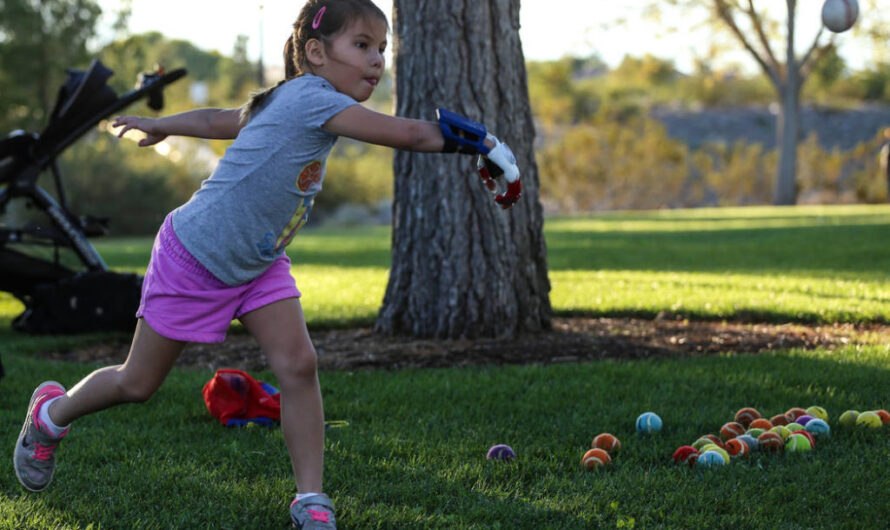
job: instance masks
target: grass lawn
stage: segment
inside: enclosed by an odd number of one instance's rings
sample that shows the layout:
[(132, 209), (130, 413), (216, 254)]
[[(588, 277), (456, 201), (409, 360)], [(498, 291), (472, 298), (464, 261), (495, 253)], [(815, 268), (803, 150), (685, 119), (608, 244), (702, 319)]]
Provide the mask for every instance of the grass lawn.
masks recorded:
[[(872, 432), (846, 431), (835, 422), (843, 410), (890, 408), (890, 346), (850, 346), (844, 349), (621, 362), (321, 374), (327, 417), (349, 421), (349, 426), (327, 433), (326, 488), (337, 504), (341, 528), (585, 528), (608, 527), (757, 528), (880, 528), (890, 519), (889, 427)], [(665, 312), (710, 319), (732, 318), (814, 322), (887, 322), (890, 315), (890, 207), (768, 208), (613, 214), (582, 219), (551, 219), (546, 226), (554, 308), (561, 314), (628, 314), (652, 316)], [(278, 430), (220, 428), (205, 410), (199, 393), (211, 372), (177, 369), (149, 404), (117, 407), (79, 420), (59, 451), (60, 465), (53, 485), (40, 495), (19, 488), (12, 469), (11, 454), (31, 389), (45, 378), (71, 384), (96, 367), (34, 359), (30, 353), (78, 338), (27, 338), (6, 330), (17, 304), (0, 298), (0, 340), (7, 377), (0, 382), (0, 440), (9, 450), (0, 468), (0, 528), (286, 528), (287, 504), (293, 489), (287, 456)], [(387, 229), (363, 228), (352, 230), (314, 230), (300, 235), (291, 250), (311, 327), (372, 321), (385, 286), (389, 254)], [(740, 406), (754, 406), (767, 415), (816, 404), (828, 408), (833, 434), (808, 455), (755, 455), (720, 469), (691, 469), (671, 463), (672, 450), (722, 426)], [(579, 461), (594, 435), (608, 430), (624, 443), (610, 470), (583, 472)], [(99, 250), (114, 267), (141, 270), (147, 258), (150, 240), (105, 241)], [(633, 431), (634, 418), (648, 409), (659, 413), (666, 425), (660, 433), (644, 438)], [(485, 461), (485, 451), (495, 443), (510, 443), (519, 456), (511, 463)], [(255, 375), (274, 384), (270, 372)]]

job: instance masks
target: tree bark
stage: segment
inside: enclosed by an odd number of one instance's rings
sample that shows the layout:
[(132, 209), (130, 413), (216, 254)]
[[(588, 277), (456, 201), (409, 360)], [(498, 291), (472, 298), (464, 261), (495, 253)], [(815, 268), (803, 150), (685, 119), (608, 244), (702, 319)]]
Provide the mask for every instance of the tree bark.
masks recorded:
[(513, 147), (522, 175), (523, 197), (512, 209), (504, 211), (494, 202), (475, 172), (475, 156), (396, 152), (395, 173), (391, 273), (376, 327), (379, 332), (426, 337), (453, 338), (501, 337), (550, 328), (551, 320), (542, 209), (539, 199), (539, 177), (533, 151), (534, 129), (528, 95), (525, 63), (519, 36), (519, 0), (395, 0), (393, 12), (395, 43), (396, 114), (435, 121), (435, 108), (444, 107), (486, 124), (489, 131)]
[(775, 184), (773, 201), (774, 205), (792, 205), (796, 203), (797, 195), (797, 149), (800, 133), (800, 92), (802, 84), (800, 67), (796, 57), (794, 44), (796, 13), (796, 0), (786, 0), (788, 12), (786, 40), (786, 65), (784, 82), (777, 84), (777, 91), (779, 92), (780, 112), (777, 122), (778, 131), (777, 138), (780, 148), (780, 158), (777, 179)]

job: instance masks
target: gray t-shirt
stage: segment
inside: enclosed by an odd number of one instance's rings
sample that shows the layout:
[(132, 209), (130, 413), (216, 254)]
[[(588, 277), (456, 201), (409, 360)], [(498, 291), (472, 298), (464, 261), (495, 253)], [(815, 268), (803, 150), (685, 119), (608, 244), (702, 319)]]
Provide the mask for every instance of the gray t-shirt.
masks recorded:
[(259, 275), (279, 257), (296, 233), (307, 221), (316, 195), (321, 189), (328, 156), (338, 137), (321, 128), (330, 118), (357, 102), (347, 95), (337, 92), (327, 80), (309, 73), (280, 85), (268, 98), (240, 132), (213, 173), (184, 205), (175, 210), (173, 216), (174, 232), (188, 251), (217, 278), (229, 285), (243, 284)]

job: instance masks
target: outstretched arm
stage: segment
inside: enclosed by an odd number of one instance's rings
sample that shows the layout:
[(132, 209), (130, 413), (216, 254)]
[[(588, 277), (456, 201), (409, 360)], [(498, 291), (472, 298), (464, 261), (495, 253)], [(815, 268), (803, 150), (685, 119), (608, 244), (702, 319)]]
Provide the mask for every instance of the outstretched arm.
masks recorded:
[[(511, 207), (521, 196), (520, 176), (515, 157), (509, 147), (487, 132), (484, 126), (458, 114), (442, 109), (437, 109), (438, 123), (391, 116), (373, 111), (357, 104), (347, 108), (328, 120), (323, 127), (329, 132), (361, 141), (416, 152), (457, 152), (480, 155), (477, 168), (487, 188), (495, 194), (495, 201), (505, 209)], [(498, 190), (496, 179), (502, 176), (507, 182), (506, 190)]]
[(147, 136), (139, 142), (139, 146), (148, 146), (156, 144), (173, 135), (212, 139), (234, 139), (242, 127), (240, 109), (229, 109), (203, 108), (159, 118), (150, 118), (134, 116), (123, 116), (116, 118), (113, 127), (124, 127), (117, 135), (121, 138), (128, 130), (135, 129), (144, 132)]

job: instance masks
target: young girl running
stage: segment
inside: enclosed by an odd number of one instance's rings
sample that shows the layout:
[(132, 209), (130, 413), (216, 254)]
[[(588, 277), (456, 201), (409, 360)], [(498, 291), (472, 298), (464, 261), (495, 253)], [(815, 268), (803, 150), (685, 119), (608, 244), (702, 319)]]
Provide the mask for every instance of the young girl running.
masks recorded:
[[(388, 25), (385, 14), (369, 0), (309, 0), (301, 11), (285, 47), (286, 80), (254, 97), (241, 109), (200, 109), (157, 119), (129, 116), (119, 117), (114, 125), (146, 133), (141, 146), (153, 145), (172, 135), (235, 140), (210, 176), (188, 202), (168, 215), (158, 233), (145, 276), (135, 332), (126, 363), (96, 370), (68, 390), (55, 381), (45, 382), (35, 389), (13, 457), (19, 483), (31, 491), (43, 491), (53, 478), (56, 448), (75, 419), (122, 403), (145, 402), (160, 387), (186, 342), (222, 342), (234, 317), (257, 339), (280, 385), (282, 428), (298, 492), (289, 509), (293, 524), (300, 528), (335, 528), (334, 506), (322, 489), (324, 421), (315, 350), (310, 339), (285, 248), (306, 222), (325, 175), (325, 162), (338, 136), (412, 151), (480, 153), (491, 171), (505, 171), (507, 180), (518, 184), (518, 171), (509, 149), (478, 124), (443, 110), (438, 123), (387, 116), (358, 105), (369, 98), (383, 74)], [(518, 192), (497, 199), (506, 207), (518, 198)]]

